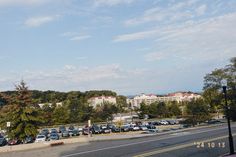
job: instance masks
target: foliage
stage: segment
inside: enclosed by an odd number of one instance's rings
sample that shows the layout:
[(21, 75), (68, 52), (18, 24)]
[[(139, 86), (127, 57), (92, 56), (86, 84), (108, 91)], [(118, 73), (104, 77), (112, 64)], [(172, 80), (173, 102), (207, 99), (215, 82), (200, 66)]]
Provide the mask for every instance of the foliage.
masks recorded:
[(204, 91), (203, 96), (206, 102), (211, 108), (211, 112), (218, 112), (225, 109), (225, 105), (224, 107), (225, 102), (223, 98), (222, 87), (222, 80), (227, 80), (227, 95), (228, 103), (231, 109), (230, 110), (230, 115), (231, 117), (235, 122), (236, 118), (236, 69), (236, 57), (235, 57), (230, 60), (230, 64), (221, 69), (217, 69), (208, 74), (204, 77), (204, 85), (203, 89)]
[(32, 101), (30, 93), (26, 85), (23, 81), (19, 84), (21, 85), (16, 85), (16, 89), (17, 93), (11, 99), (8, 106), (5, 108), (6, 110), (5, 116), (8, 117), (2, 121), (1, 122), (6, 124), (7, 121), (11, 122), (11, 126), (8, 129), (8, 136), (11, 138), (17, 138), (22, 140), (26, 138), (28, 136), (36, 136), (38, 127), (38, 125), (42, 122), (42, 118), (40, 117), (38, 109), (32, 104)]
[(204, 122), (207, 120), (209, 120), (211, 118), (209, 110), (210, 109), (208, 105), (207, 106), (203, 99), (198, 99), (196, 100), (192, 100), (189, 102), (188, 103), (186, 107), (186, 114), (187, 114), (186, 118), (186, 122), (192, 124), (193, 126), (199, 123)]

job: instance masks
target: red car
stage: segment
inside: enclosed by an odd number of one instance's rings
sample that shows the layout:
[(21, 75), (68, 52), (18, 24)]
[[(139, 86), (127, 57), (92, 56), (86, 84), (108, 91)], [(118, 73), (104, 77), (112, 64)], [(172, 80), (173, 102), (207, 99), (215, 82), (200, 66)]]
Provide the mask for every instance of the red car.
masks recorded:
[(8, 141), (8, 145), (17, 145), (22, 143), (22, 141), (18, 139), (12, 139)]

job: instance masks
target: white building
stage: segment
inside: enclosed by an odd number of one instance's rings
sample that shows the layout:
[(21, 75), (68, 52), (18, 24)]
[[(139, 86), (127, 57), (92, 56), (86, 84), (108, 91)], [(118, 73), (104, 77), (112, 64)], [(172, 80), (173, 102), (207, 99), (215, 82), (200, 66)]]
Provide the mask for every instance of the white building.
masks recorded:
[[(50, 107), (52, 107), (52, 103), (40, 103), (42, 104), (38, 104), (40, 108), (43, 108), (43, 106), (48, 105)], [(63, 105), (62, 102), (58, 102), (60, 103), (56, 103), (56, 107), (60, 107), (59, 106), (61, 107)]]
[(96, 108), (97, 106), (101, 106), (103, 104), (107, 102), (108, 103), (116, 104), (116, 97), (110, 96), (99, 96), (97, 97), (93, 97), (89, 99), (88, 100), (89, 105), (92, 106), (94, 107), (92, 108)]
[(157, 96), (153, 94), (145, 95), (146, 94), (142, 94), (137, 96), (136, 96), (132, 99), (127, 99), (127, 103), (130, 104), (131, 104), (131, 108), (140, 108), (140, 104), (143, 102), (148, 105), (157, 101)]
[(193, 99), (197, 99), (201, 97), (201, 95), (195, 93), (189, 92), (174, 92), (176, 93), (171, 93), (167, 95), (163, 96), (157, 96), (153, 94), (151, 94), (147, 95), (143, 94), (136, 96), (135, 97), (131, 99), (127, 99), (127, 103), (132, 105), (130, 106), (133, 108), (140, 108), (140, 104), (143, 102), (148, 105), (155, 102), (169, 102), (174, 101), (178, 102), (189, 101)]

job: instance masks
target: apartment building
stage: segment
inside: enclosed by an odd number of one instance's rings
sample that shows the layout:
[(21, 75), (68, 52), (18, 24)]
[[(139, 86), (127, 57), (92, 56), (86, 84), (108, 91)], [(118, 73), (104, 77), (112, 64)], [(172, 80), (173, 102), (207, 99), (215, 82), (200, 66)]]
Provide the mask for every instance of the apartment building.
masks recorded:
[(110, 96), (99, 96), (97, 97), (93, 97), (89, 99), (88, 98), (88, 103), (91, 107), (92, 105), (94, 109), (95, 108), (98, 106), (102, 106), (101, 105), (106, 102), (114, 104), (116, 104), (116, 97)]
[(193, 99), (197, 99), (201, 97), (201, 95), (191, 92), (174, 92), (176, 93), (171, 93), (167, 95), (159, 96), (157, 96), (153, 94), (146, 95), (144, 94), (139, 95), (132, 98), (128, 98), (127, 101), (128, 104), (131, 104), (131, 108), (140, 108), (140, 104), (143, 102), (148, 105), (155, 102), (169, 102), (174, 101), (178, 102), (189, 101)]

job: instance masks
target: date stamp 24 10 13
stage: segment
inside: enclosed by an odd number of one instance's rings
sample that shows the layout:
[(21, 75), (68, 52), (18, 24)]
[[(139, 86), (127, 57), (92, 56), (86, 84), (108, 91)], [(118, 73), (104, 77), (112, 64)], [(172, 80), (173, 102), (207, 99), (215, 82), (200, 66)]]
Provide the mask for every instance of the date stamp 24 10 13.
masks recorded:
[(194, 145), (197, 146), (195, 147), (200, 149), (201, 148), (225, 148), (225, 142), (194, 142)]

